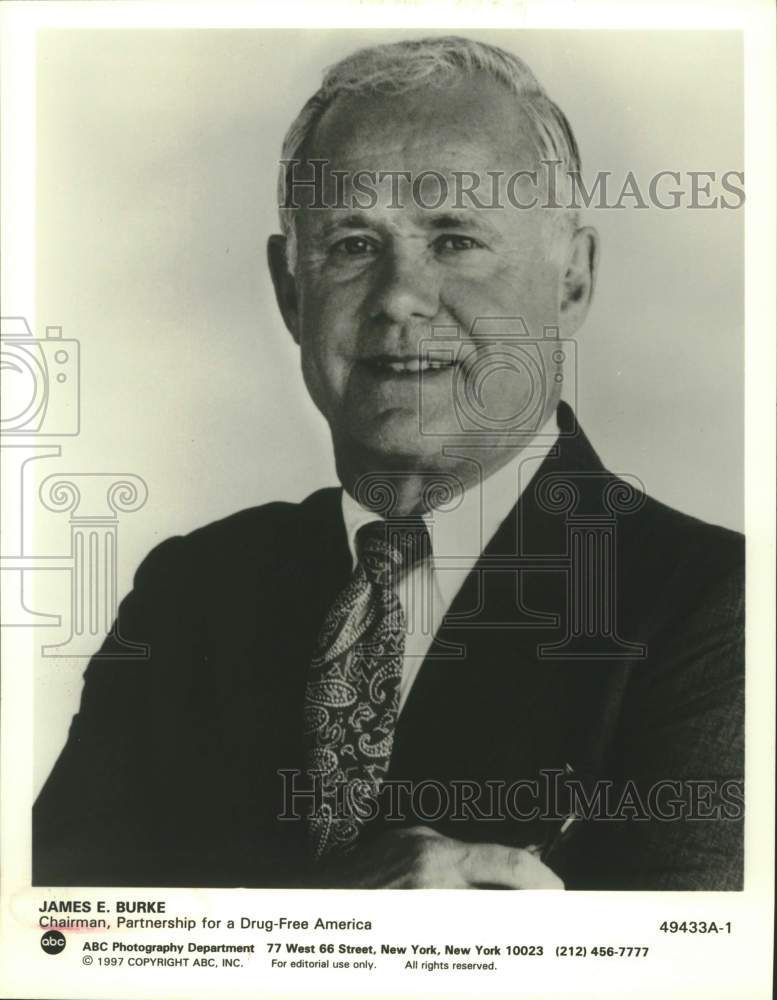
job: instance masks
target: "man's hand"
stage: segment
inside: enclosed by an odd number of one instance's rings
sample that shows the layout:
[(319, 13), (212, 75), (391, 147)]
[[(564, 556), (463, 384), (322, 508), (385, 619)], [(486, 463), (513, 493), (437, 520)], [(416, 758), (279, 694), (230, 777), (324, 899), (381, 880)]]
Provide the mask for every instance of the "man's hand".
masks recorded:
[(509, 847), (491, 843), (467, 843), (447, 837), (428, 827), (416, 826), (386, 833), (378, 839), (327, 865), (320, 873), (322, 887), (376, 889), (384, 888), (405, 889), (440, 888), (564, 889), (564, 884), (553, 871), (540, 861), (535, 850)]

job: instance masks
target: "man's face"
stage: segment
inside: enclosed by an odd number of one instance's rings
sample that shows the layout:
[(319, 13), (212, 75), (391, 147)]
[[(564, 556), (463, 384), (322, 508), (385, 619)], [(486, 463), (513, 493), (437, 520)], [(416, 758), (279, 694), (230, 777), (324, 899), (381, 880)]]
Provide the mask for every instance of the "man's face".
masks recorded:
[[(345, 186), (340, 208), (334, 187), (327, 191), (326, 208), (301, 208), (297, 213), (297, 261), (294, 279), (280, 295), (287, 323), (300, 346), (304, 377), (311, 396), (330, 424), (338, 461), (370, 468), (436, 469), (446, 439), (461, 438), (461, 393), (474, 399), (474, 412), (482, 415), (484, 428), (536, 429), (556, 405), (559, 393), (550, 343), (541, 347), (543, 361), (530, 370), (522, 365), (514, 337), (495, 341), (493, 334), (516, 331), (515, 318), (522, 317), (532, 341), (542, 340), (544, 327), (559, 324), (567, 243), (560, 244), (548, 209), (522, 210), (506, 203), (504, 181), (518, 170), (536, 170), (539, 158), (530, 125), (513, 96), (495, 82), (483, 77), (446, 89), (431, 89), (399, 96), (339, 97), (320, 120), (305, 155), (327, 160), (331, 171), (343, 171)], [(377, 205), (363, 210), (354, 207), (350, 180), (361, 171), (408, 171), (412, 179), (429, 170), (448, 178), (448, 199), (437, 208), (424, 208), (406, 181), (376, 185)], [(478, 207), (459, 194), (453, 171), (478, 174), (478, 200), (490, 203), (494, 170), (504, 174), (498, 197), (506, 207)], [(422, 346), (435, 330), (435, 343), (450, 350), (451, 364), (426, 366)], [(439, 198), (440, 184), (432, 178), (415, 192), (427, 206)], [(489, 336), (480, 336), (478, 320), (485, 320)], [(530, 189), (542, 204), (542, 185)], [(537, 371), (548, 377), (538, 386)]]

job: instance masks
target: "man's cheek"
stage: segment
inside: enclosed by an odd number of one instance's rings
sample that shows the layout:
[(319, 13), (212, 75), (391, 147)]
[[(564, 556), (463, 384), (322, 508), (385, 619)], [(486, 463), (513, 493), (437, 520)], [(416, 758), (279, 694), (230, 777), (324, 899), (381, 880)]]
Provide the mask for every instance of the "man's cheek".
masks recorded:
[(462, 336), (470, 336), (478, 320), (485, 318), (513, 317), (521, 315), (520, 305), (525, 296), (521, 295), (519, 282), (507, 273), (490, 274), (486, 278), (482, 277), (459, 275), (456, 281), (449, 281), (443, 289), (442, 302), (445, 313), (453, 318), (459, 327)]
[(306, 383), (319, 407), (326, 400), (333, 402), (344, 397), (353, 355), (352, 335), (350, 329), (327, 323), (324, 315), (321, 322), (307, 328), (301, 343), (302, 367)]

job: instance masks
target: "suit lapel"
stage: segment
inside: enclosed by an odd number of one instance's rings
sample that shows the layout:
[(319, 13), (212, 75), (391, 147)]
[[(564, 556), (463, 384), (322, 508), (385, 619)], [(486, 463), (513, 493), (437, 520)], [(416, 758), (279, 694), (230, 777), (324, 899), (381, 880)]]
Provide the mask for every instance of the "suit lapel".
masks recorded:
[(572, 722), (587, 688), (579, 671), (586, 668), (542, 659), (537, 650), (543, 644), (559, 640), (565, 614), (566, 577), (560, 569), (566, 556), (566, 520), (563, 512), (555, 512), (538, 500), (538, 488), (545, 477), (582, 469), (601, 470), (601, 463), (575, 423), (571, 410), (562, 405), (558, 413), (562, 432), (557, 449), (546, 458), (462, 585), (414, 682), (398, 724), (391, 773), (440, 779), (516, 777), (531, 774), (543, 767), (563, 767), (566, 755), (575, 753), (569, 739), (576, 729)]

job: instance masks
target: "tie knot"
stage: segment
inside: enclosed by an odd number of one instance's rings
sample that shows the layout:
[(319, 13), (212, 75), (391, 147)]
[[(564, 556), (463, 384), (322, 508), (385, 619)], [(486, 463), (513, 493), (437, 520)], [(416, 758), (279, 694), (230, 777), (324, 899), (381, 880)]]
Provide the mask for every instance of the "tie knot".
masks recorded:
[(428, 557), (430, 550), (430, 538), (425, 524), (420, 516), (370, 522), (359, 529), (356, 539), (356, 546), (359, 560), (370, 580), (378, 585), (389, 586), (399, 573)]

